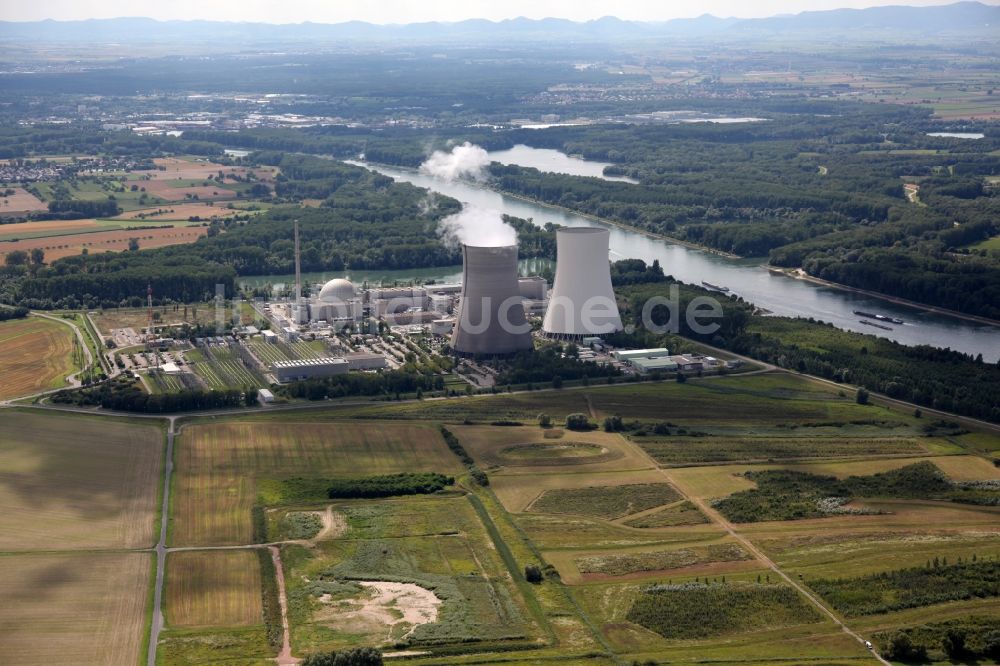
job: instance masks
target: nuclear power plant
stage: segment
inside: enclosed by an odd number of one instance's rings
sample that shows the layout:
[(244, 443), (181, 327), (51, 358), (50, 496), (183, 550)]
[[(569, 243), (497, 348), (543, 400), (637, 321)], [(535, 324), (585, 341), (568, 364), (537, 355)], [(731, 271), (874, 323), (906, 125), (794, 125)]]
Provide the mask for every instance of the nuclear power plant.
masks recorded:
[(503, 355), (534, 348), (523, 307), (518, 275), (518, 246), (483, 247), (463, 245), (463, 278), (458, 320), (452, 338), (452, 347), (456, 353), (464, 355)]
[(607, 229), (588, 227), (563, 227), (556, 231), (557, 251), (556, 273), (542, 328), (547, 337), (563, 340), (580, 340), (585, 337), (606, 334), (623, 329), (612, 286), (608, 256), (610, 234)]

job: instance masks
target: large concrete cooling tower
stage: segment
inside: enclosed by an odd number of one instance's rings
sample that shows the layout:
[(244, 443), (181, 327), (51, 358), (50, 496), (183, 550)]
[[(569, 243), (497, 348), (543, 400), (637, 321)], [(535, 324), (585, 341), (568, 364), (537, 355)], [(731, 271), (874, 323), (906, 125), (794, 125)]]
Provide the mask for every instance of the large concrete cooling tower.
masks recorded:
[(557, 230), (557, 263), (553, 287), (543, 323), (543, 331), (548, 337), (573, 340), (588, 336), (604, 334), (622, 330), (622, 323), (613, 292), (608, 258), (610, 233), (606, 229), (586, 227), (566, 227)]
[(463, 284), (459, 319), (452, 338), (452, 347), (457, 353), (467, 355), (499, 355), (533, 349), (529, 326), (526, 322), (518, 282), (518, 255), (516, 246), (486, 247), (463, 245)]

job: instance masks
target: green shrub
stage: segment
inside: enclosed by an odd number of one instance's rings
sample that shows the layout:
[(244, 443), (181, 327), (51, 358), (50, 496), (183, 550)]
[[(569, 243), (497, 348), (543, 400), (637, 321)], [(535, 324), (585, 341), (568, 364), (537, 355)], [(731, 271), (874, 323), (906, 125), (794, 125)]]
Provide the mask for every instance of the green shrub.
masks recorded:
[(591, 425), (587, 416), (581, 413), (573, 413), (566, 416), (565, 424), (566, 428), (570, 430), (580, 431), (591, 430)]
[(401, 473), (351, 479), (334, 480), (328, 481), (327, 496), (332, 499), (343, 498), (372, 498), (402, 495), (429, 494), (440, 491), (447, 486), (454, 484), (454, 478), (437, 473), (425, 472)]
[(812, 607), (807, 604), (793, 588), (781, 585), (742, 583), (688, 583), (676, 585), (658, 585), (649, 587), (641, 592), (626, 615), (627, 619), (669, 639), (695, 639), (750, 631), (765, 627), (769, 628), (820, 621), (820, 617)]

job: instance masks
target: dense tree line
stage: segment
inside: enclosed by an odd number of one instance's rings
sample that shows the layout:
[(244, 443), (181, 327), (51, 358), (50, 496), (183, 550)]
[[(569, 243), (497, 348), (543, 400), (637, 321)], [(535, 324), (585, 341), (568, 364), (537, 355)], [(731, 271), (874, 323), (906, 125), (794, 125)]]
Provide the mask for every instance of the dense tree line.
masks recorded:
[(558, 383), (562, 381), (589, 378), (593, 379), (620, 376), (622, 372), (611, 366), (581, 361), (572, 353), (563, 353), (562, 346), (552, 345), (535, 351), (518, 353), (500, 362), (500, 368), (496, 382), (501, 385), (513, 385)]
[(16, 319), (21, 319), (27, 317), (30, 311), (27, 307), (19, 306), (14, 308), (0, 307), (0, 321), (4, 321)]
[(444, 381), (442, 375), (426, 374), (401, 370), (393, 370), (376, 374), (356, 373), (292, 382), (281, 388), (289, 397), (311, 400), (320, 400), (353, 396), (398, 396), (423, 391), (444, 390)]
[(102, 200), (56, 200), (49, 202), (48, 209), (51, 214), (49, 218), (66, 219), (74, 219), (96, 217), (112, 217), (121, 213), (121, 209), (116, 200), (110, 197)]
[(60, 391), (53, 396), (53, 402), (63, 404), (96, 405), (109, 410), (146, 413), (165, 413), (230, 408), (255, 405), (255, 398), (250, 399), (247, 393), (237, 390), (225, 390), (207, 391), (185, 390), (173, 393), (155, 394), (148, 394), (132, 382), (114, 381), (90, 388)]
[(936, 623), (928, 623), (875, 634), (875, 640), (879, 646), (880, 654), (887, 659), (910, 663), (928, 662), (930, 655), (939, 649), (943, 657), (956, 661), (974, 661), (981, 658), (1000, 659), (1000, 620), (986, 616), (971, 616), (965, 618)]
[(991, 560), (966, 561), (949, 565), (936, 559), (926, 566), (914, 567), (844, 579), (822, 579), (808, 582), (810, 586), (837, 610), (848, 616), (871, 615), (965, 599), (1000, 597), (1000, 563), (995, 558)]
[(376, 648), (367, 647), (352, 648), (336, 652), (316, 653), (308, 655), (302, 662), (302, 666), (382, 666), (383, 660), (381, 651)]
[[(790, 369), (841, 382), (853, 384), (905, 401), (1000, 423), (1000, 366), (955, 351), (927, 346), (907, 346), (887, 339), (840, 330), (829, 324), (812, 320), (756, 315), (753, 306), (737, 298), (723, 296), (691, 285), (680, 285), (678, 312), (683, 314), (696, 296), (710, 296), (720, 303), (723, 314), (721, 319), (702, 321), (719, 323), (719, 331), (705, 335), (691, 329), (682, 315), (677, 327), (682, 335)], [(677, 348), (678, 340), (671, 335), (651, 332), (644, 327), (641, 315), (643, 305), (653, 296), (670, 297), (670, 284), (667, 280), (617, 287), (623, 319), (637, 328), (634, 333), (607, 336), (608, 342), (617, 346)], [(666, 308), (656, 308), (652, 314), (654, 322), (661, 325), (670, 322)]]
[(330, 480), (327, 490), (327, 497), (331, 499), (352, 498), (375, 498), (401, 495), (432, 494), (454, 484), (454, 477), (430, 472), (414, 472), (345, 479)]

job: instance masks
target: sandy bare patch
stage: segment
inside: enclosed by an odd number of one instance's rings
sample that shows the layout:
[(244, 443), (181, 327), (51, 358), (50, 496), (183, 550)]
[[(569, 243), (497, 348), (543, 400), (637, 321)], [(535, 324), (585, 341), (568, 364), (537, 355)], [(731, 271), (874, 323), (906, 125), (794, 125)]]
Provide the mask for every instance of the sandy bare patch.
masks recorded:
[(384, 632), (386, 642), (395, 641), (407, 636), (418, 626), (435, 622), (438, 615), (438, 609), (442, 602), (433, 592), (415, 584), (383, 581), (356, 581), (365, 589), (361, 597), (345, 600), (333, 601), (329, 594), (319, 597), (320, 602), (329, 605), (327, 612), (323, 612), (321, 619), (333, 621), (340, 629), (376, 635)]
[(342, 535), (347, 529), (347, 525), (346, 516), (339, 512), (335, 512), (332, 506), (327, 506), (326, 510), (322, 512), (315, 512), (319, 517), (323, 523), (323, 527), (313, 540), (333, 539)]

